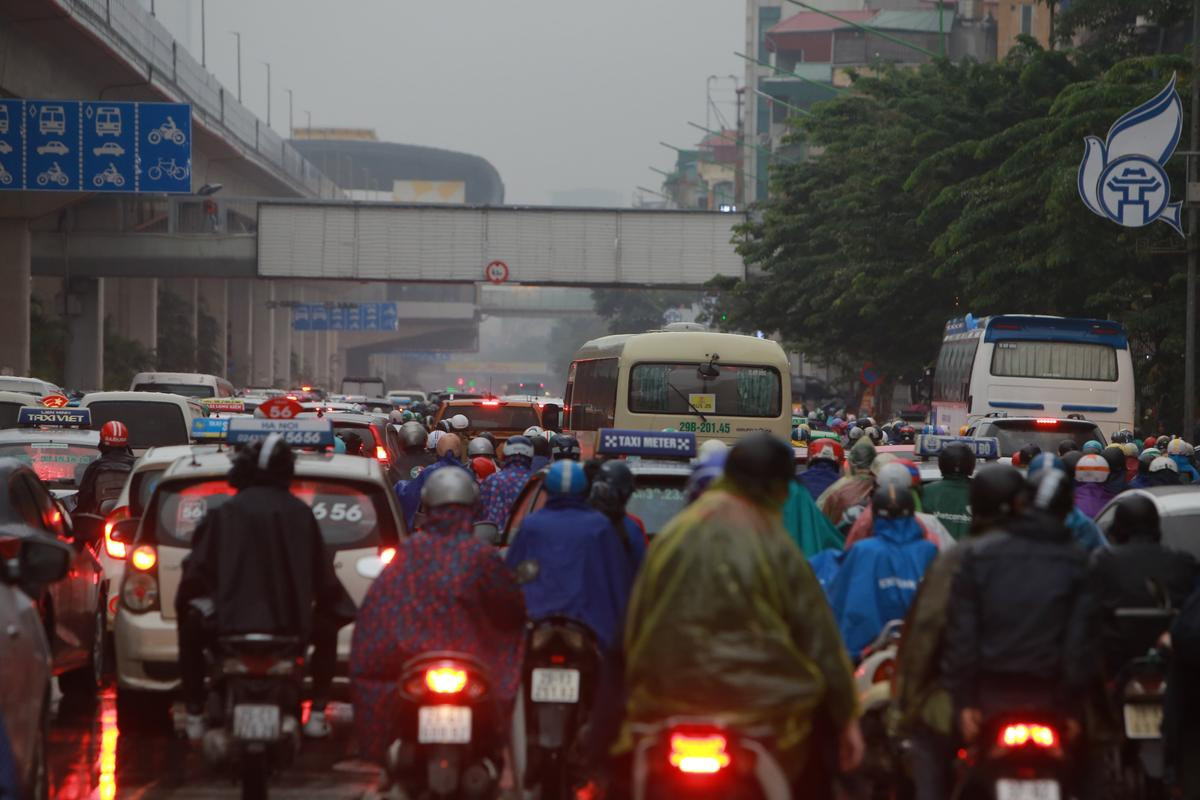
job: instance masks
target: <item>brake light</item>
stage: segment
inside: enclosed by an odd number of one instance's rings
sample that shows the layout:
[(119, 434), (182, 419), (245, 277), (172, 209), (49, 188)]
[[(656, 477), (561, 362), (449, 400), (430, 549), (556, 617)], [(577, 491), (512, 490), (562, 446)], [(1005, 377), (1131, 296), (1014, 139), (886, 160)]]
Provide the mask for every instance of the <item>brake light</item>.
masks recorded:
[(500, 401), (491, 401), (485, 400), (480, 403), (484, 406), (495, 407), (500, 405)]
[(394, 559), (397, 553), (396, 547), (385, 547), (380, 550), (379, 557), (380, 562), (384, 565), (390, 564)]
[(47, 516), (48, 525), (55, 526), (61, 523), (62, 519), (62, 513), (55, 507)]
[(1058, 424), (1060, 420), (1053, 418), (1036, 418), (1036, 424), (1040, 426), (1054, 426)]
[(1012, 748), (1032, 745), (1039, 748), (1048, 749), (1058, 747), (1058, 734), (1052, 727), (1035, 723), (1014, 723), (1005, 726), (1001, 731), (998, 738), (998, 742), (1001, 746)]
[(130, 562), (134, 568), (144, 572), (148, 571), (154, 567), (157, 561), (157, 556), (154, 548), (148, 545), (141, 545), (133, 550), (130, 558)]
[(375, 456), (378, 461), (386, 463), (389, 459), (387, 451), (383, 446), (377, 445), (375, 449)]
[(713, 734), (701, 736), (694, 736), (681, 733), (673, 733), (670, 738), (669, 762), (681, 772), (692, 774), (714, 774), (731, 764), (731, 757), (726, 751), (728, 744), (726, 737), (720, 734)]
[(438, 667), (427, 670), (425, 674), (425, 683), (428, 689), (437, 694), (457, 694), (465, 688), (467, 681), (467, 674), (465, 670), (452, 667)]
[(104, 537), (105, 549), (108, 556), (115, 559), (125, 559), (128, 549), (127, 544), (112, 540), (112, 533), (117, 523), (130, 517), (128, 507), (121, 507), (113, 510), (105, 520), (104, 529)]

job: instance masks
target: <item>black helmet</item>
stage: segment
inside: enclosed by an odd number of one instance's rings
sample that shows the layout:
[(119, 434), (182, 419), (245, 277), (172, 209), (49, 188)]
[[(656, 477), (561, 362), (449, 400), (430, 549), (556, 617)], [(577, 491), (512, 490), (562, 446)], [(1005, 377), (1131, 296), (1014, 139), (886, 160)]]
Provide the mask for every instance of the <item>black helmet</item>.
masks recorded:
[(952, 442), (944, 447), (938, 457), (938, 465), (943, 477), (957, 476), (968, 477), (974, 472), (976, 458), (973, 450), (963, 442)]
[(1149, 540), (1156, 542), (1161, 541), (1161, 531), (1160, 516), (1154, 501), (1143, 493), (1128, 493), (1118, 499), (1112, 524), (1108, 532), (1115, 543), (1123, 544), (1133, 539)]
[(286, 488), (290, 485), (294, 472), (295, 457), (290, 447), (280, 434), (274, 433), (263, 439), (258, 439), (238, 449), (228, 476), (229, 483), (240, 490), (253, 485), (269, 485)]
[(1040, 470), (1029, 482), (1030, 501), (1034, 509), (1054, 517), (1060, 520), (1065, 519), (1074, 507), (1074, 497), (1073, 482), (1066, 472), (1053, 468)]
[(795, 475), (794, 452), (791, 446), (764, 431), (747, 435), (730, 449), (726, 461), (724, 477), (744, 491), (757, 496), (772, 495), (785, 488)]
[(631, 470), (624, 460), (615, 459), (604, 461), (597, 467), (593, 483), (604, 483), (610, 485), (617, 493), (623, 505), (627, 501), (635, 489), (635, 479)]
[(1027, 467), (1042, 451), (1038, 445), (1030, 443), (1020, 448), (1016, 458), (1013, 459), (1022, 466)]
[(1078, 451), (1080, 450), (1078, 443), (1072, 439), (1064, 439), (1059, 444), (1057, 448), (1058, 455), (1061, 457), (1071, 452)]
[(581, 448), (579, 442), (575, 437), (565, 434), (556, 434), (552, 439), (550, 443), (552, 450), (552, 456), (553, 460), (569, 459), (578, 461), (581, 457)]
[(1070, 475), (1074, 475), (1076, 465), (1083, 455), (1082, 451), (1077, 449), (1068, 452), (1062, 456), (1063, 467)]
[(914, 516), (915, 510), (915, 502), (912, 490), (892, 485), (887, 485), (879, 487), (874, 493), (872, 499), (873, 517), (883, 519), (897, 519)]
[(437, 423), (436, 428), (446, 433), (452, 432), (452, 428), (450, 420), (447, 418), (441, 420)]
[(994, 525), (1016, 513), (1022, 503), (1021, 498), (1026, 489), (1025, 479), (1017, 469), (1009, 465), (997, 463), (983, 465), (973, 476), (969, 497), (972, 516), (972, 531), (977, 532)]
[(545, 436), (539, 435), (529, 437), (532, 443), (534, 455), (549, 459), (551, 456), (551, 446), (549, 441)]
[(1118, 448), (1110, 447), (1102, 451), (1101, 455), (1108, 464), (1110, 477), (1119, 475), (1124, 476), (1126, 468), (1126, 458), (1124, 452)]

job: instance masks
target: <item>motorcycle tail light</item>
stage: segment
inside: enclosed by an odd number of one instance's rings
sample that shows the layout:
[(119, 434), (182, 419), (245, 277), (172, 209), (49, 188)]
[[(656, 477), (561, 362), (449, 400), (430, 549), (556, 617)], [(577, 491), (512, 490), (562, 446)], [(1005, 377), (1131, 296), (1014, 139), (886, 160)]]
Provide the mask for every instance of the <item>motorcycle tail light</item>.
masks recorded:
[(1053, 727), (1037, 723), (1013, 723), (1004, 726), (1001, 730), (998, 737), (998, 745), (1007, 748), (1015, 748), (1029, 746), (1044, 749), (1058, 748), (1059, 740), (1058, 734)]
[(425, 673), (425, 685), (432, 692), (436, 694), (458, 694), (466, 687), (468, 679), (467, 672), (459, 668), (448, 666), (429, 668)]
[(380, 549), (379, 554), (379, 560), (384, 565), (390, 564), (394, 559), (397, 553), (396, 547), (385, 547)]
[(125, 559), (128, 551), (127, 544), (112, 540), (112, 532), (117, 523), (130, 517), (128, 507), (121, 507), (113, 510), (105, 520), (104, 529), (104, 540), (105, 550), (108, 556), (114, 559)]
[(376, 459), (380, 462), (385, 463), (389, 460), (387, 450), (382, 446), (377, 445), (375, 449), (375, 455)]
[(896, 662), (892, 659), (887, 659), (879, 664), (875, 669), (872, 676), (872, 684), (889, 682), (894, 678), (896, 670)]
[(718, 733), (703, 735), (693, 735), (677, 732), (670, 734), (669, 763), (681, 772), (691, 774), (714, 774), (729, 766), (732, 758), (727, 751), (728, 742), (725, 736)]

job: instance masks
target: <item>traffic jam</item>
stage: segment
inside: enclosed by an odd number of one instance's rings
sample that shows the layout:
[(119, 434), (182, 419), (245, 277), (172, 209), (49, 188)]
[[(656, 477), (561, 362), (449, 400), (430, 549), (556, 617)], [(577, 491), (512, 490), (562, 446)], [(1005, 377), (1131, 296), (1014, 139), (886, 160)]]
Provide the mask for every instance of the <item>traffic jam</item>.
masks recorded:
[(1200, 479), (1192, 446), (1179, 437), (1135, 434), (1115, 396), (1111, 420), (1041, 409), (1038, 416), (974, 409), (1029, 400), (1030, 376), (1007, 382), (989, 348), (1063, 346), (1069, 355), (1080, 331), (1121, 358), (1121, 331), (1099, 322), (1012, 316), (949, 322), (929, 407), (887, 420), (792, 401), (787, 358), (776, 342), (685, 325), (587, 342), (571, 361), (561, 397), (407, 390), (355, 396), (313, 386), (239, 390), (210, 374), (139, 374), (129, 391), (75, 393), (33, 378), (4, 378), (0, 405), (0, 552), (3, 556), (0, 797), (224, 796), (774, 798), (821, 796), (991, 797), (998, 800), (1178, 796), (1199, 756), (1189, 659), (1197, 640)]

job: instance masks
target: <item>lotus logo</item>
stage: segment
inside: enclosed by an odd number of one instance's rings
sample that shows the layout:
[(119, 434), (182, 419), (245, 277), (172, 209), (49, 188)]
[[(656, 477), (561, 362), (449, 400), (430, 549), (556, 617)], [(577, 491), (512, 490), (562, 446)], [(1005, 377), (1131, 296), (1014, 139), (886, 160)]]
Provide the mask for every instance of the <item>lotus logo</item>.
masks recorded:
[(1078, 172), (1078, 188), (1083, 201), (1092, 212), (1126, 227), (1142, 227), (1160, 219), (1184, 236), (1181, 224), (1181, 202), (1170, 202), (1171, 187), (1164, 166), (1175, 150), (1181, 134), (1182, 112), (1181, 101), (1175, 87), (1177, 78), (1173, 75), (1167, 86), (1153, 98), (1120, 117), (1111, 127), (1104, 142), (1095, 136), (1085, 138), (1085, 154)]

